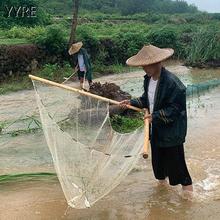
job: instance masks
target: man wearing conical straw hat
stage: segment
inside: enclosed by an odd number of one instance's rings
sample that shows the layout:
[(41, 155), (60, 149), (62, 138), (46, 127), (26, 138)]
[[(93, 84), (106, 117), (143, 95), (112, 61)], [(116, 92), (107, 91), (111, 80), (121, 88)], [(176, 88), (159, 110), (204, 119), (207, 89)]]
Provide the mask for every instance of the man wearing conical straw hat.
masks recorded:
[(122, 107), (126, 108), (126, 105), (132, 105), (141, 108), (147, 108), (150, 113), (145, 116), (151, 124), (151, 134), (150, 136), (152, 160), (153, 171), (156, 179), (158, 179), (159, 184), (167, 184), (167, 177), (169, 180), (169, 184), (173, 186), (176, 185), (181, 184), (184, 191), (185, 192), (193, 191), (192, 181), (187, 168), (184, 156), (184, 150), (183, 146), (185, 139), (187, 128), (186, 96), (186, 88), (176, 75), (174, 75), (163, 67), (162, 62), (172, 56), (174, 52), (174, 50), (170, 48), (162, 49), (151, 45), (143, 47), (138, 53), (127, 60), (126, 63), (130, 66), (141, 66), (146, 73), (144, 77), (144, 93), (140, 98), (129, 100), (125, 100), (120, 103)]
[(82, 47), (83, 45), (82, 41), (74, 44), (73, 43), (68, 52), (71, 55), (77, 55), (77, 65), (74, 70), (78, 72), (78, 77), (80, 81), (80, 85), (81, 89), (85, 87), (84, 86), (85, 79), (87, 79), (90, 86), (92, 83), (92, 73), (91, 64), (87, 51)]

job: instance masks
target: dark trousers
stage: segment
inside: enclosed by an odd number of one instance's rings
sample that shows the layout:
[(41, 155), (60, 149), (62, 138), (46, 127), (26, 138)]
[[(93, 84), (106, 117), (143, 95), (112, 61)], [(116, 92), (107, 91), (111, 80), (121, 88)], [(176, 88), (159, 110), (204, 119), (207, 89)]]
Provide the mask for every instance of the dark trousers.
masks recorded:
[(176, 185), (180, 184), (184, 186), (191, 185), (192, 181), (186, 165), (184, 153), (184, 148), (182, 143), (182, 145), (169, 147), (160, 148), (151, 143), (152, 161), (153, 171), (156, 179), (160, 180), (164, 180), (167, 176), (169, 179), (169, 184), (172, 185)]

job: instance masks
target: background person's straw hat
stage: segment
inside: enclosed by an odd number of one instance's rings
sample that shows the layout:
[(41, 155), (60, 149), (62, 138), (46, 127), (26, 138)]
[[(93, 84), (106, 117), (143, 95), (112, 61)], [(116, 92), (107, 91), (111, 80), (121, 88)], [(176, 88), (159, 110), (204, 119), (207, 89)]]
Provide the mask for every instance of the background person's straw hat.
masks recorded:
[(127, 65), (132, 66), (144, 66), (154, 64), (162, 61), (167, 59), (168, 58), (173, 55), (174, 51), (174, 50), (170, 48), (166, 48), (162, 49), (152, 45), (147, 45), (149, 46), (144, 46), (137, 54), (129, 58), (126, 62)]
[(80, 50), (83, 45), (83, 43), (81, 42), (76, 43), (72, 44), (68, 52), (71, 56), (72, 55), (76, 53)]

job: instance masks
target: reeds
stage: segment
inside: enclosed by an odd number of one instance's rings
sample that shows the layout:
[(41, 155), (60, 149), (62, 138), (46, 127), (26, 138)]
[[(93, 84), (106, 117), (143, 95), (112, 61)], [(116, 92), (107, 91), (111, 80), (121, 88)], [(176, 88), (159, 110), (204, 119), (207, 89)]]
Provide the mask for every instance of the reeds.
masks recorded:
[(205, 66), (206, 63), (210, 61), (216, 61), (220, 59), (220, 30), (215, 27), (208, 27), (204, 28), (200, 28), (193, 36), (192, 41), (188, 46), (186, 49), (187, 59), (186, 57), (186, 62), (188, 65), (197, 66)]

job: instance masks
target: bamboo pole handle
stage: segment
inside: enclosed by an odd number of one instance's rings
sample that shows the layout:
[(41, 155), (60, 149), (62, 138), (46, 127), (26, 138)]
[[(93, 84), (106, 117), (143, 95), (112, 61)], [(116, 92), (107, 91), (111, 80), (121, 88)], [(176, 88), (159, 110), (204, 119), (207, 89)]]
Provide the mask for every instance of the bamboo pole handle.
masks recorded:
[[(51, 81), (46, 79), (31, 75), (29, 75), (29, 78), (33, 80), (39, 81), (46, 84), (53, 86), (54, 86), (71, 91), (76, 92), (80, 94), (94, 98), (100, 100), (111, 103), (112, 104), (119, 105), (120, 103), (120, 102), (110, 99), (100, 96), (87, 92), (62, 84)], [(140, 112), (142, 111), (142, 109), (129, 105), (127, 105), (127, 108), (133, 110)]]
[[(148, 119), (144, 119), (144, 135), (145, 135), (144, 139), (144, 143), (143, 158), (146, 159), (148, 158), (149, 140), (149, 123)], [(145, 115), (149, 113), (147, 109), (145, 112)]]
[(69, 77), (65, 79), (62, 83), (63, 84), (69, 80), (72, 76), (76, 74), (77, 71), (74, 71)]

